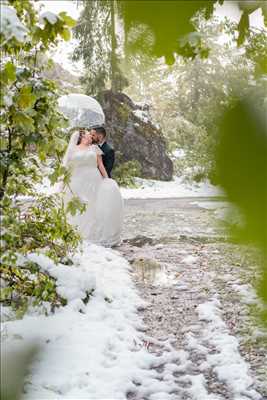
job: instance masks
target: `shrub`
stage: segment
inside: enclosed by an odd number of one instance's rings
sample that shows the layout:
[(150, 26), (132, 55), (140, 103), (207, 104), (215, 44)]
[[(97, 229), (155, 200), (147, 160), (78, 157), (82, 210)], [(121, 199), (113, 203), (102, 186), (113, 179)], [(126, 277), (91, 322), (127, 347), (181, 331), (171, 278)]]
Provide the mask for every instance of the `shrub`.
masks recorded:
[(114, 178), (120, 186), (129, 187), (136, 187), (137, 185), (135, 181), (135, 177), (141, 177), (141, 167), (140, 163), (136, 160), (132, 160), (130, 161), (124, 162), (118, 165), (114, 168), (113, 176)]
[[(63, 206), (57, 196), (48, 196), (38, 193), (36, 184), (41, 182), (47, 169), (48, 158), (52, 155), (55, 159), (54, 171), (50, 178), (55, 181), (66, 172), (61, 166), (61, 155), (65, 149), (64, 130), (67, 126), (65, 118), (57, 111), (58, 90), (54, 82), (43, 78), (41, 69), (37, 62), (37, 57), (56, 45), (60, 37), (67, 41), (70, 37), (70, 29), (75, 23), (65, 12), (40, 18), (31, 1), (9, 0), (2, 11), (7, 15), (13, 15), (12, 21), (1, 29), (0, 38), (1, 53), (0, 78), (1, 89), (0, 100), (1, 145), (0, 158), (0, 186), (2, 271), (3, 286), (1, 293), (3, 302), (25, 303), (31, 296), (37, 301), (49, 301), (55, 304), (63, 304), (64, 300), (59, 298), (56, 292), (55, 280), (45, 273), (39, 271), (38, 266), (25, 264), (25, 255), (30, 252), (43, 252), (57, 262), (63, 260), (79, 244), (79, 236), (67, 222)], [(26, 33), (18, 36), (18, 31)]]

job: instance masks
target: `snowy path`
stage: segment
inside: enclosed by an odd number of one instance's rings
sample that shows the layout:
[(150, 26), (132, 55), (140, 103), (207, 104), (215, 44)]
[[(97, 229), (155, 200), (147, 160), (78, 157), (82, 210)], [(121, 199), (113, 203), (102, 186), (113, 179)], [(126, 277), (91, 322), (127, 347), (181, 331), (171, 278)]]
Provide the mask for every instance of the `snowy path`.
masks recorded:
[[(244, 253), (240, 254), (238, 246), (226, 242), (224, 227), (215, 223), (216, 219), (227, 206), (222, 199), (188, 198), (186, 199), (144, 200), (129, 200), (126, 204), (126, 220), (125, 241), (120, 249), (133, 266), (135, 280), (140, 292), (149, 305), (142, 311), (144, 321), (148, 328), (146, 333), (160, 341), (168, 338), (177, 352), (182, 351), (184, 359), (174, 373), (177, 379), (176, 399), (221, 399), (238, 400), (267, 398), (267, 358), (266, 333), (258, 329), (249, 315), (248, 303), (256, 307), (260, 307), (250, 283), (254, 276), (253, 263), (255, 259), (254, 255), (244, 249)], [(154, 347), (152, 343), (149, 350), (153, 352)]]
[[(246, 275), (247, 283), (241, 279), (243, 264), (250, 265), (249, 257), (242, 261), (232, 245), (225, 243), (224, 229), (214, 226), (214, 220), (217, 210), (212, 203), (217, 199), (189, 198), (185, 199), (151, 200), (130, 200), (126, 202), (125, 241), (116, 251), (85, 245), (82, 253), (76, 253), (73, 266), (55, 265), (42, 256), (31, 255), (31, 261), (38, 259), (44, 269), (57, 279), (59, 293), (68, 299), (68, 305), (54, 314), (40, 315), (34, 309), (21, 320), (9, 320), (3, 324), (3, 338), (6, 348), (37, 342), (41, 347), (26, 383), (24, 400), (66, 399), (103, 400), (254, 400), (266, 399), (267, 391), (264, 385), (264, 365), (266, 361), (266, 344), (258, 339), (264, 334), (251, 325), (246, 303), (257, 305), (257, 300), (248, 283), (254, 271), (248, 269)], [(226, 206), (223, 202), (218, 203), (222, 209)], [(245, 294), (246, 302), (240, 302)], [(247, 335), (242, 336), (242, 329)]]

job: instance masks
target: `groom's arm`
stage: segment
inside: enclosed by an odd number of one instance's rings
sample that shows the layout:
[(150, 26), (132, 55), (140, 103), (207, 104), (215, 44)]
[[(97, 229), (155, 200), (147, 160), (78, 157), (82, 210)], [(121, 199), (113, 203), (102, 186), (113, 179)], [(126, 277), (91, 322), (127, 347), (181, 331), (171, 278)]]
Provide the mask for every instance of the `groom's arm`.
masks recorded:
[(111, 172), (115, 161), (115, 153), (113, 149), (112, 148), (106, 153), (105, 158), (105, 166), (109, 174), (109, 176)]

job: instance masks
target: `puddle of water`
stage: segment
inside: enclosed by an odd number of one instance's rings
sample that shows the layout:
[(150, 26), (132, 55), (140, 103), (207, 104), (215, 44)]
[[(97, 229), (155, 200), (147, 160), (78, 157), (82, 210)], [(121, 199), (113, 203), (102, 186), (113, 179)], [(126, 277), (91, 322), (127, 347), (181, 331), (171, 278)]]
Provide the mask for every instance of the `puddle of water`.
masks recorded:
[(160, 286), (168, 286), (176, 283), (179, 276), (179, 272), (170, 271), (167, 265), (163, 265), (153, 260), (149, 259), (141, 258), (143, 259), (138, 259), (134, 261), (133, 265), (139, 276), (142, 281), (146, 283), (155, 285)]
[(189, 204), (194, 205), (195, 205), (201, 208), (213, 210), (216, 209), (229, 208), (230, 206), (230, 204), (228, 202), (224, 201), (196, 201)]

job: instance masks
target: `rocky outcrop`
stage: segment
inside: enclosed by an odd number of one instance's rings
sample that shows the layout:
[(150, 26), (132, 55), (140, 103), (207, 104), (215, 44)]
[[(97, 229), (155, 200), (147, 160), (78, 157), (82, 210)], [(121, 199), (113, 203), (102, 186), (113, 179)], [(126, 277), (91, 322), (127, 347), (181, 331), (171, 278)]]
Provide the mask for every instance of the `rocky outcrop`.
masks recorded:
[(101, 103), (106, 116), (106, 125), (109, 136), (109, 140), (112, 144), (116, 152), (120, 153), (122, 162), (133, 160), (137, 160), (141, 165), (143, 178), (163, 180), (167, 181), (172, 179), (173, 171), (173, 165), (171, 160), (168, 156), (166, 150), (166, 143), (159, 128), (152, 123), (149, 116), (149, 108), (145, 105), (141, 106), (134, 103), (129, 97), (122, 93), (114, 93), (110, 91), (104, 91)]

